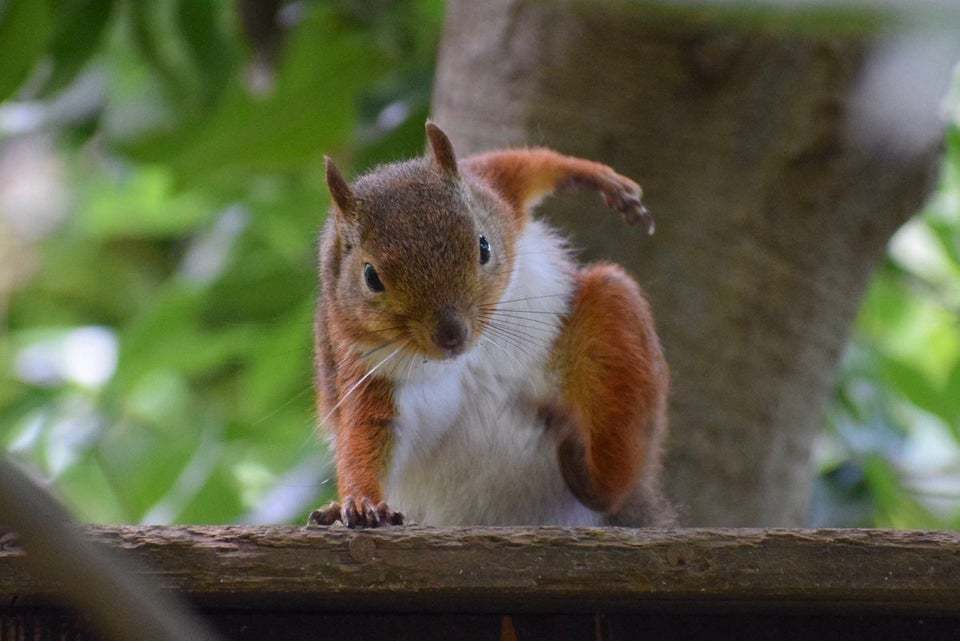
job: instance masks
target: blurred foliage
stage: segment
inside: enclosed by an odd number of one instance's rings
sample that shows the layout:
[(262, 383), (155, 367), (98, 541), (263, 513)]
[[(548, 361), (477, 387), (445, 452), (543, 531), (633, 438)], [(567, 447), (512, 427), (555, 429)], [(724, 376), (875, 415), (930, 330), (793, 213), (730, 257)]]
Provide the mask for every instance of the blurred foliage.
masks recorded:
[(960, 131), (955, 120), (947, 134), (945, 161), (938, 190), (924, 212), (897, 233), (869, 291), (839, 378), (835, 401), (828, 415), (828, 434), (821, 446), (821, 474), (815, 490), (814, 520), (818, 525), (960, 528)]
[[(40, 149), (50, 143), (55, 177), (68, 188), (62, 216), (25, 216), (41, 230), (22, 234), (38, 265), (4, 308), (0, 299), (0, 438), (5, 448), (47, 478), (83, 519), (105, 522), (258, 522), (294, 520), (333, 492), (328, 457), (312, 433), (311, 317), (315, 292), (314, 241), (327, 205), (321, 155), (331, 153), (355, 170), (420, 152), (442, 10), (441, 0), (292, 2), (203, 0), (0, 0), (0, 157), (24, 140)], [(960, 526), (960, 132), (951, 131), (941, 186), (924, 215), (900, 232), (867, 297), (818, 452), (819, 473), (812, 519), (817, 525)], [(24, 169), (23, 181), (40, 180)]]
[[(315, 293), (314, 242), (327, 208), (321, 156), (331, 152), (355, 168), (420, 152), (442, 10), (440, 1), (376, 2), (301, 2), (282, 5), (273, 21), (269, 2), (234, 3), (214, 0), (164, 0), (148, 3), (107, 0), (10, 0), (0, 4), (0, 99), (47, 122), (25, 135), (53, 135), (71, 192), (69, 213), (61, 227), (40, 244), (40, 268), (13, 298), (0, 341), (0, 435), (7, 448), (49, 479), (82, 518), (95, 521), (228, 522), (246, 519), (294, 519), (331, 494), (329, 463), (313, 434), (312, 315)], [(257, 9), (261, 23), (244, 27), (239, 12)], [(257, 48), (265, 37), (280, 42), (274, 66), (270, 50)]]

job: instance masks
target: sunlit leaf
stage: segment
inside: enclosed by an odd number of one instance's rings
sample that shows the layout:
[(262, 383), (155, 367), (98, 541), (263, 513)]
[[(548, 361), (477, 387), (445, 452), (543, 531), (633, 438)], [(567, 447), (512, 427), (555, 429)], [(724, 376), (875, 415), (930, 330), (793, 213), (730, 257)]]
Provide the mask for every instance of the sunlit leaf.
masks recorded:
[(376, 58), (362, 35), (338, 24), (329, 12), (318, 9), (296, 30), (278, 72), (275, 89), (266, 96), (251, 95), (240, 78), (235, 78), (217, 109), (199, 122), (189, 123), (171, 134), (162, 134), (143, 139), (128, 149), (138, 159), (170, 163), (182, 185), (190, 185), (205, 180), (221, 181), (250, 172), (268, 173), (293, 169), (306, 161), (342, 144), (354, 121), (357, 93), (376, 66)]
[(197, 229), (200, 223), (207, 221), (216, 213), (215, 204), (200, 191), (174, 193), (172, 174), (160, 166), (143, 166), (123, 177), (108, 179), (97, 177), (91, 179), (86, 196), (78, 210), (73, 222), (81, 233), (91, 238), (134, 237), (147, 238), (176, 236)]
[(946, 398), (944, 393), (928, 376), (925, 372), (903, 361), (878, 355), (879, 370), (882, 376), (894, 390), (918, 407), (935, 415), (948, 422), (954, 420), (954, 409), (951, 402)]
[(240, 494), (240, 488), (237, 480), (233, 475), (228, 465), (223, 463), (216, 468), (211, 476), (204, 484), (200, 490), (185, 508), (175, 518), (176, 522), (197, 523), (228, 523), (234, 520), (243, 512), (244, 506)]
[(942, 522), (910, 494), (903, 486), (898, 475), (889, 462), (877, 456), (872, 456), (865, 462), (864, 470), (879, 513), (877, 525), (885, 527), (908, 528), (937, 528)]

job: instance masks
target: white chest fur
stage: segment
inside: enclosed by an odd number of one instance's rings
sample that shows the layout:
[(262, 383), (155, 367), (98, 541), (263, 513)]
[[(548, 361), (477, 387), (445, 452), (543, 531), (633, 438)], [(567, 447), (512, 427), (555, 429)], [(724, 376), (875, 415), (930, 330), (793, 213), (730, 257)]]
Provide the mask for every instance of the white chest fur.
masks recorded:
[(548, 360), (573, 292), (573, 279), (564, 245), (543, 223), (531, 222), (519, 240), (515, 273), (503, 296), (501, 307), (512, 310), (504, 320), (514, 325), (513, 335), (485, 333), (473, 349), (454, 361), (417, 363), (396, 382), (395, 399), (397, 410), (393, 455), (385, 479), (386, 499), (392, 507), (405, 513), (411, 522), (439, 525), (535, 525), (539, 524), (598, 525), (602, 516), (587, 509), (570, 493), (560, 473), (554, 443), (537, 417), (537, 402), (545, 399), (556, 382), (548, 368)]

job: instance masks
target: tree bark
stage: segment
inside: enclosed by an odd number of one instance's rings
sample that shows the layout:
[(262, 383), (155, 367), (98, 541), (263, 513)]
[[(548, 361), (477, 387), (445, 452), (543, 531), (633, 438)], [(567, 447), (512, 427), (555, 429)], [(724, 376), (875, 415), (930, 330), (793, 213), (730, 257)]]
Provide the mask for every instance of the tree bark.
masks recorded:
[(812, 476), (811, 451), (834, 380), (835, 371), (872, 270), (892, 233), (923, 203), (938, 155), (936, 140), (908, 153), (862, 134), (860, 83), (887, 38), (879, 33), (814, 35), (716, 19), (716, 11), (571, 0), (453, 0), (449, 4), (436, 81), (433, 118), (448, 131), (460, 155), (508, 145), (542, 145), (605, 162), (640, 182), (658, 224), (651, 240), (629, 230), (592, 200), (564, 196), (543, 206), (548, 216), (571, 234), (585, 259), (609, 258), (628, 267), (649, 294), (674, 378), (665, 483), (686, 524), (720, 526), (791, 526), (805, 523)]

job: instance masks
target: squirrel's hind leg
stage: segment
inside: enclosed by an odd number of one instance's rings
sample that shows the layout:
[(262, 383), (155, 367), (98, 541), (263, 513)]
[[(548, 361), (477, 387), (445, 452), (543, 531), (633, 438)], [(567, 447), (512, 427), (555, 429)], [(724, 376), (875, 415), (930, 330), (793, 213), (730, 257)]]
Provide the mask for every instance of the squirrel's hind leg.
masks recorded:
[[(543, 409), (546, 424), (556, 435), (558, 460), (566, 482), (576, 497), (588, 507), (612, 517), (643, 504), (654, 508), (666, 504), (659, 496), (657, 477), (659, 471), (660, 441), (664, 429), (669, 376), (648, 304), (636, 282), (617, 265), (595, 264), (580, 271), (569, 318), (559, 339), (554, 357), (560, 373), (560, 395)], [(658, 522), (662, 520), (651, 514), (644, 518), (632, 517), (628, 520)]]

